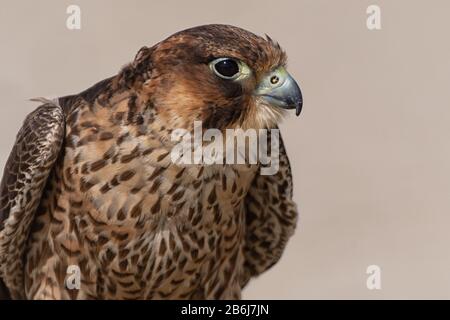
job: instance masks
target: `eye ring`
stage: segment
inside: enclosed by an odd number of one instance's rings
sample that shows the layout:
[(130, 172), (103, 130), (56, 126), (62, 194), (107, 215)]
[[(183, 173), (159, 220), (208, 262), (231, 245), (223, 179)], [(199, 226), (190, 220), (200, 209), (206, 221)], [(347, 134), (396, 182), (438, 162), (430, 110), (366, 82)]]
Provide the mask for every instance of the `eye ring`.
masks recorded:
[(219, 58), (214, 60), (210, 63), (210, 67), (218, 77), (228, 80), (235, 80), (240, 76), (242, 69), (241, 63), (233, 58), (229, 58), (225, 57), (226, 58)]

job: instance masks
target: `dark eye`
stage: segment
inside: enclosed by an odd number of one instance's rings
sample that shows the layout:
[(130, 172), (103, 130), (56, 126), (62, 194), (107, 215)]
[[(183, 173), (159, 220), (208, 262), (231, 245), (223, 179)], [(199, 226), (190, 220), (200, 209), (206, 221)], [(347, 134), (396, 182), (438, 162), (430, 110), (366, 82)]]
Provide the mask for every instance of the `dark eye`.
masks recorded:
[(212, 63), (212, 67), (216, 74), (221, 77), (225, 79), (232, 79), (236, 78), (239, 74), (240, 72), (240, 68), (238, 62), (233, 59), (229, 58), (221, 58), (214, 60)]

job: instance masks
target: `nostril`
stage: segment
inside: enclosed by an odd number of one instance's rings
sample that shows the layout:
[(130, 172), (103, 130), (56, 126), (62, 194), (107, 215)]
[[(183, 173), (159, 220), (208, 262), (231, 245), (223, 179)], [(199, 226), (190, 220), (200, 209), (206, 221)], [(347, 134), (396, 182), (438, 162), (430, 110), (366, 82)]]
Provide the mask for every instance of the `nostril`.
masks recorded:
[(270, 78), (270, 82), (273, 84), (277, 84), (279, 81), (279, 77), (275, 75)]

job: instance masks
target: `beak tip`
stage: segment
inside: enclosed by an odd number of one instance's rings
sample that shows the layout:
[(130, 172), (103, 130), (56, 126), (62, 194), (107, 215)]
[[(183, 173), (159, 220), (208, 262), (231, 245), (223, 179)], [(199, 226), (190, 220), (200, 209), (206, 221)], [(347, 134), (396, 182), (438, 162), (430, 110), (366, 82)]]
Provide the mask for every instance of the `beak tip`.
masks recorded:
[(303, 103), (301, 100), (301, 102), (297, 104), (296, 109), (296, 116), (298, 117), (300, 114), (302, 110)]

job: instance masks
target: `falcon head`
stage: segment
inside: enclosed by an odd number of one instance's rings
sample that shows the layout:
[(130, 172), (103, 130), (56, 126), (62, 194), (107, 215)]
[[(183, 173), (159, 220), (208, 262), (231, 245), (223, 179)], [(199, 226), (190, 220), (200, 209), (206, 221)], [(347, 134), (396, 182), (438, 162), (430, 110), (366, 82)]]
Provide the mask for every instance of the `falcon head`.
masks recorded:
[(202, 121), (204, 128), (216, 128), (220, 129), (231, 128), (273, 128), (288, 109), (295, 109), (298, 117), (302, 107), (302, 96), (299, 86), (286, 70), (286, 55), (279, 45), (268, 37), (264, 38), (237, 27), (226, 25), (205, 25), (178, 32), (151, 48), (142, 48), (128, 70), (133, 80), (134, 85), (138, 84), (140, 95), (147, 98), (157, 112), (159, 117), (171, 127), (192, 128), (194, 121)]

